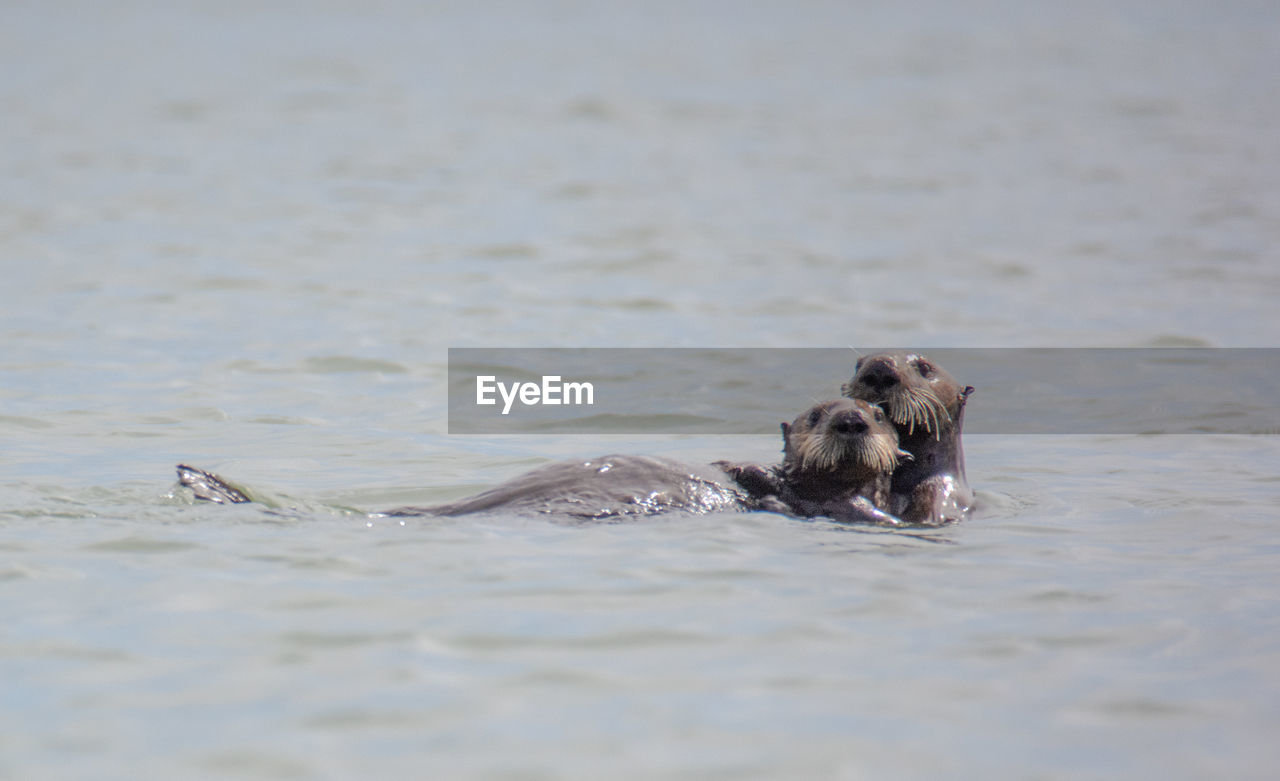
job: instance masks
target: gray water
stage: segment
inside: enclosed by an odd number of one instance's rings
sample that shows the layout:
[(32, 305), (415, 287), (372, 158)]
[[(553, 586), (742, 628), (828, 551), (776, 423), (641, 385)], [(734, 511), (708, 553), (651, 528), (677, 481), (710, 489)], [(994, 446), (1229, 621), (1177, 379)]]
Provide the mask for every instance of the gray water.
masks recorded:
[[(1274, 540), (1280, 440), (1270, 436), (969, 436), (968, 469), (982, 504), (974, 519), (939, 530), (886, 531), (749, 513), (579, 526), (502, 515), (449, 520), (369, 518), (364, 511), (457, 498), (548, 460), (622, 451), (704, 460), (776, 458), (777, 438), (761, 436), (446, 436), (447, 347), (1274, 346), (1280, 343), (1280, 100), (1280, 9), (1266, 2), (523, 3), (5, 3), (0, 15), (0, 675), (0, 778), (1143, 778), (1269, 777), (1280, 759), (1280, 548)], [(265, 505), (196, 505), (173, 484), (179, 460), (219, 470), (261, 492)]]

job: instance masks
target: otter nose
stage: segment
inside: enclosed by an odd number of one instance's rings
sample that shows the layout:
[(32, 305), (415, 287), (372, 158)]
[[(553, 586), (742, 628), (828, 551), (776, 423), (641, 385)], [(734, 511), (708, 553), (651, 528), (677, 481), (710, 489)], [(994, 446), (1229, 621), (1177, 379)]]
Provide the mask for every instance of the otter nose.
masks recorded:
[(830, 427), (834, 432), (844, 435), (853, 435), (867, 432), (869, 427), (859, 410), (847, 410), (836, 414), (831, 420)]
[(890, 363), (883, 361), (879, 361), (866, 368), (863, 373), (862, 382), (874, 390), (883, 391), (891, 388), (899, 383), (899, 379), (896, 369)]

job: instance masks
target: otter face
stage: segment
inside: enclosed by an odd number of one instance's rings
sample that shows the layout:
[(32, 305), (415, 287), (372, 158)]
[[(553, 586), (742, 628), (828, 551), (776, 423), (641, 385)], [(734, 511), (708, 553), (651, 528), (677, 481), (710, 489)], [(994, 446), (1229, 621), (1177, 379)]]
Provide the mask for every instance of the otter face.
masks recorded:
[(857, 361), (853, 378), (842, 385), (842, 395), (884, 405), (892, 419), (908, 436), (914, 434), (916, 426), (940, 439), (943, 431), (951, 426), (972, 388), (962, 389), (950, 374), (921, 354), (902, 352), (885, 352), (865, 356)]
[(903, 458), (910, 459), (911, 455), (899, 449), (897, 432), (881, 408), (866, 401), (855, 399), (837, 399), (819, 403), (803, 413), (790, 424), (782, 424), (784, 439), (784, 464), (793, 471), (808, 472), (831, 472), (854, 471), (890, 474)]

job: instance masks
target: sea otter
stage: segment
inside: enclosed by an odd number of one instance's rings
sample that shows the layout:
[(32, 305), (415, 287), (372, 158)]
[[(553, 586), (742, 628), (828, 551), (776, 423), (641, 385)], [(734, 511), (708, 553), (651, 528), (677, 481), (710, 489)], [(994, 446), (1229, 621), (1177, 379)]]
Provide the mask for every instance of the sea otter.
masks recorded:
[(912, 459), (903, 463), (893, 474), (890, 510), (909, 523), (936, 525), (963, 519), (972, 507), (975, 498), (966, 478), (961, 437), (964, 408), (973, 387), (960, 385), (951, 375), (922, 354), (898, 351), (868, 354), (857, 361), (853, 377), (841, 387), (844, 396), (877, 404), (884, 407), (897, 430), (901, 447), (912, 455)]
[(885, 511), (891, 500), (891, 480), (895, 469), (913, 456), (899, 448), (897, 432), (881, 408), (861, 400), (839, 399), (816, 404), (789, 424), (783, 422), (784, 456), (782, 464), (771, 467), (720, 461), (715, 464), (726, 471), (764, 509), (774, 509), (805, 517), (826, 516), (842, 521), (863, 521), (896, 526), (901, 521)]
[[(890, 476), (901, 459), (910, 457), (898, 448), (896, 431), (879, 408), (859, 400), (837, 399), (816, 404), (789, 424), (783, 423), (784, 462), (776, 467), (738, 467), (723, 461), (707, 466), (694, 466), (663, 458), (628, 455), (609, 455), (594, 459), (557, 462), (542, 466), (475, 496), (436, 506), (392, 508), (379, 516), (454, 516), (493, 510), (542, 513), (582, 520), (612, 519), (677, 510), (699, 513), (724, 510), (767, 510), (805, 517), (823, 515), (842, 520), (893, 524), (897, 520), (882, 511), (890, 496)], [(216, 475), (187, 465), (177, 466), (179, 482), (191, 489), (197, 499), (220, 503), (251, 502), (249, 495)]]

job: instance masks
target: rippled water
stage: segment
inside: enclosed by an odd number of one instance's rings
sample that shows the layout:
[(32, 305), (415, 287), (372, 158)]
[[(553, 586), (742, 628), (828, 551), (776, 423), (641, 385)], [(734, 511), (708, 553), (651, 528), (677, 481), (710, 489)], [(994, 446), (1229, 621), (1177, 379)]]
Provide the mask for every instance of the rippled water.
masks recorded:
[[(1265, 436), (970, 436), (965, 445), (982, 509), (971, 521), (941, 530), (889, 532), (754, 513), (573, 526), (526, 518), (370, 519), (363, 511), (457, 498), (548, 460), (622, 451), (698, 460), (776, 458), (773, 436), (446, 436), (448, 346), (1275, 346), (1280, 336), (1280, 145), (1277, 141), (1280, 16), (1270, 3), (702, 3), (437, 5), (330, 2), (306, 8), (242, 3), (10, 4), (0, 10), (0, 432), (1, 778), (693, 777), (1267, 777), (1280, 758), (1271, 735), (1280, 719), (1280, 550), (1274, 540), (1280, 440)], [(195, 505), (172, 482), (179, 460), (221, 470), (266, 496), (264, 505)]]

